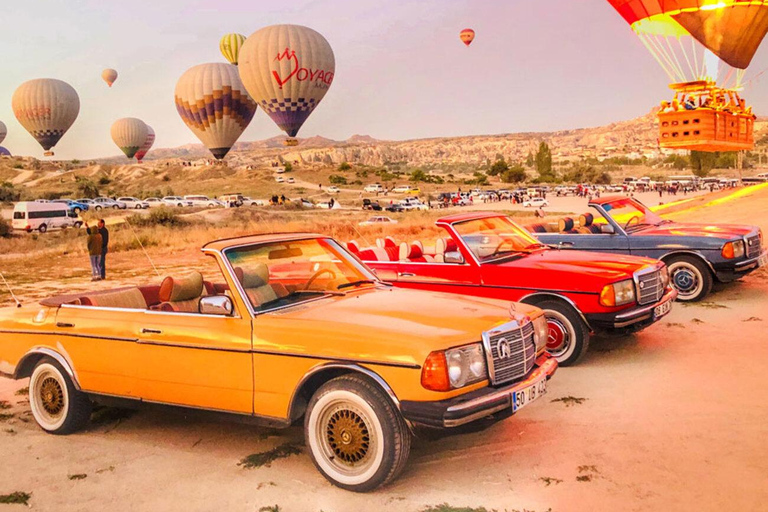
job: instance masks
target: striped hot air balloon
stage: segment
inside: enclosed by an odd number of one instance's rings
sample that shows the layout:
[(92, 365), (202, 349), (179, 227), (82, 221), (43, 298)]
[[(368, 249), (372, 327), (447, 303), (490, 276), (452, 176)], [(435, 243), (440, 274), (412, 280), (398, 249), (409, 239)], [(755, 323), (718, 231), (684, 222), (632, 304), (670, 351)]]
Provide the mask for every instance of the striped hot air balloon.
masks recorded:
[(7, 128), (5, 124), (1, 121), (0, 122), (0, 143), (2, 143), (5, 138), (7, 134)]
[(107, 83), (109, 87), (112, 87), (113, 83), (117, 80), (118, 74), (116, 70), (109, 68), (103, 70), (102, 75), (102, 79)]
[(224, 35), (220, 41), (220, 50), (224, 57), (233, 65), (238, 65), (238, 57), (242, 46), (246, 39), (244, 35), (233, 33)]
[(460, 31), (460, 39), (467, 47), (471, 45), (475, 37), (475, 30), (468, 28)]
[(156, 136), (154, 130), (148, 124), (147, 127), (148, 132), (144, 143), (137, 153), (134, 155), (138, 162), (138, 163), (142, 163), (143, 159), (154, 144)]
[(293, 138), (326, 94), (333, 81), (335, 73), (335, 58), (331, 46), (321, 34), (310, 28), (294, 25), (275, 25), (260, 29), (247, 39), (240, 53), (239, 73), (244, 85), (253, 99), (289, 137)]
[(195, 66), (186, 71), (178, 81), (175, 91), (175, 101), (178, 112), (184, 122), (213, 155), (217, 159), (223, 159), (252, 120), (257, 107), (246, 91), (238, 74), (238, 68), (231, 64), (217, 63), (209, 63)]
[(55, 146), (75, 121), (79, 115), (80, 103), (77, 92), (68, 84), (62, 81), (54, 79), (35, 79), (24, 83), (16, 89), (12, 98), (12, 108), (17, 119), (24, 128), (35, 138), (45, 151), (45, 156), (53, 156), (51, 148)]
[(111, 136), (114, 142), (129, 159), (132, 159), (134, 156), (144, 144), (146, 140), (148, 132), (148, 127), (142, 120), (135, 118), (123, 118), (114, 122), (111, 128)]

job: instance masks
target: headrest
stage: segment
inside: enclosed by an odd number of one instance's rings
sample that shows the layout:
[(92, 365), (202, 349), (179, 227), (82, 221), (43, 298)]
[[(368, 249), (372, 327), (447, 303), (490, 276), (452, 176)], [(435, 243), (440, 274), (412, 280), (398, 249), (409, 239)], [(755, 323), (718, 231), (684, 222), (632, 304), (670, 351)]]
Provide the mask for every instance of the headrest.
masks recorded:
[(384, 247), (398, 247), (398, 246), (393, 237), (391, 236), (387, 236), (384, 240)]
[(543, 233), (547, 231), (545, 226), (542, 224), (535, 224), (528, 226), (529, 231), (539, 233)]
[(424, 247), (422, 242), (420, 241), (414, 241), (410, 243), (413, 246), (417, 246), (423, 255), (424, 251)]
[(446, 249), (446, 241), (442, 238), (438, 238), (435, 245), (435, 254), (437, 255), (441, 255), (445, 253)]
[(569, 217), (564, 217), (566, 218), (561, 218), (558, 222), (558, 227), (560, 232), (570, 231), (573, 229), (574, 225), (573, 219)]
[(173, 277), (169, 276), (164, 279), (160, 285), (159, 296), (160, 301), (165, 302), (174, 302), (194, 299), (201, 296), (203, 291), (203, 278), (200, 272), (195, 271), (184, 277)]
[(385, 243), (383, 239), (379, 238), (377, 238), (376, 241), (376, 246), (380, 248), (381, 248), (385, 247)]
[(244, 288), (248, 289), (253, 288), (258, 288), (268, 284), (269, 282), (269, 270), (266, 264), (262, 263), (258, 263), (247, 270), (238, 267), (234, 269), (236, 276)]
[(423, 258), (423, 245), (419, 242), (413, 242), (410, 247), (410, 253), (408, 256), (409, 259)]
[(458, 250), (458, 248), (455, 242), (452, 238), (447, 238), (443, 240), (445, 240), (446, 246), (445, 252), (454, 252)]
[(348, 250), (354, 254), (358, 254), (360, 252), (360, 248), (358, 243), (354, 240), (348, 242), (347, 245)]
[(411, 246), (404, 242), (400, 244), (399, 251), (399, 261), (403, 261), (408, 259), (411, 253)]
[(581, 227), (587, 227), (592, 225), (594, 218), (592, 214), (590, 213), (583, 213), (579, 218), (579, 223)]

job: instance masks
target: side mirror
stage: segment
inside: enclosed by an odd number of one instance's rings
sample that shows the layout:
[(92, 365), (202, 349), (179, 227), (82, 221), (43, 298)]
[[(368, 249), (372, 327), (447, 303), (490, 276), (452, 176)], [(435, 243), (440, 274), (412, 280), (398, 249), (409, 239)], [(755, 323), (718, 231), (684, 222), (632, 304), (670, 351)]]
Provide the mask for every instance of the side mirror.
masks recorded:
[(463, 264), (465, 261), (463, 255), (458, 251), (449, 251), (444, 254), (444, 262), (452, 264)]
[(221, 316), (229, 316), (233, 314), (234, 309), (232, 301), (229, 297), (222, 295), (218, 295), (216, 296), (208, 296), (202, 297), (199, 301), (199, 313), (201, 314)]
[(613, 226), (609, 224), (602, 224), (600, 228), (601, 234), (615, 234), (615, 230)]

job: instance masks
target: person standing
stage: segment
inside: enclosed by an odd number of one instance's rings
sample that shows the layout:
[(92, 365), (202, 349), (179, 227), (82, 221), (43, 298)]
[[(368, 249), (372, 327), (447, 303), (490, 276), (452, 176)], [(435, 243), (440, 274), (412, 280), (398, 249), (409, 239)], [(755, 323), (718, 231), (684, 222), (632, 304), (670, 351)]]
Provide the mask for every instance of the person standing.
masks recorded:
[(104, 219), (100, 219), (98, 222), (98, 231), (101, 236), (102, 240), (102, 247), (100, 263), (100, 277), (102, 280), (106, 279), (106, 258), (108, 250), (109, 238), (109, 232), (105, 225)]
[(87, 245), (92, 271), (92, 277), (91, 281), (96, 281), (101, 279), (101, 269), (100, 265), (102, 252), (102, 236), (96, 228), (89, 228), (87, 221), (85, 224), (88, 234)]

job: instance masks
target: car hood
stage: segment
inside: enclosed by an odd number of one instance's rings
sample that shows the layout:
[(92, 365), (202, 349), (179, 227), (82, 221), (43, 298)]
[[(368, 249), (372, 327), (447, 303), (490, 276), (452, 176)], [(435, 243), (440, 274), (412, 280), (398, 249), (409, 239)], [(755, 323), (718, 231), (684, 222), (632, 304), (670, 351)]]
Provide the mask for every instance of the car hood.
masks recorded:
[[(254, 349), (258, 343), (275, 344), (287, 350), (302, 352), (307, 350), (302, 340), (320, 341), (322, 356), (329, 358), (384, 361), (402, 364), (421, 365), (430, 352), (480, 341), (482, 332), (512, 320), (512, 313), (523, 323), (527, 316), (538, 316), (540, 310), (529, 305), (515, 304), (515, 313), (510, 312), (511, 302), (424, 291), (378, 286), (351, 292), (345, 296), (324, 298), (258, 316), (254, 321)], [(270, 338), (259, 341), (260, 332)]]
[(545, 249), (532, 252), (525, 256), (500, 263), (487, 263), (482, 265), (484, 282), (489, 285), (504, 284), (502, 281), (513, 279), (515, 286), (528, 287), (543, 291), (548, 289), (599, 293), (606, 284), (630, 278), (639, 270), (654, 266), (660, 266), (659, 262), (653, 259), (628, 255), (570, 250)]
[(688, 223), (677, 223), (673, 222), (654, 226), (632, 233), (632, 236), (659, 236), (682, 237), (697, 237), (712, 238), (724, 240), (731, 240), (735, 238), (743, 237), (757, 232), (758, 228), (754, 226), (746, 225), (731, 225), (719, 224), (715, 225)]

